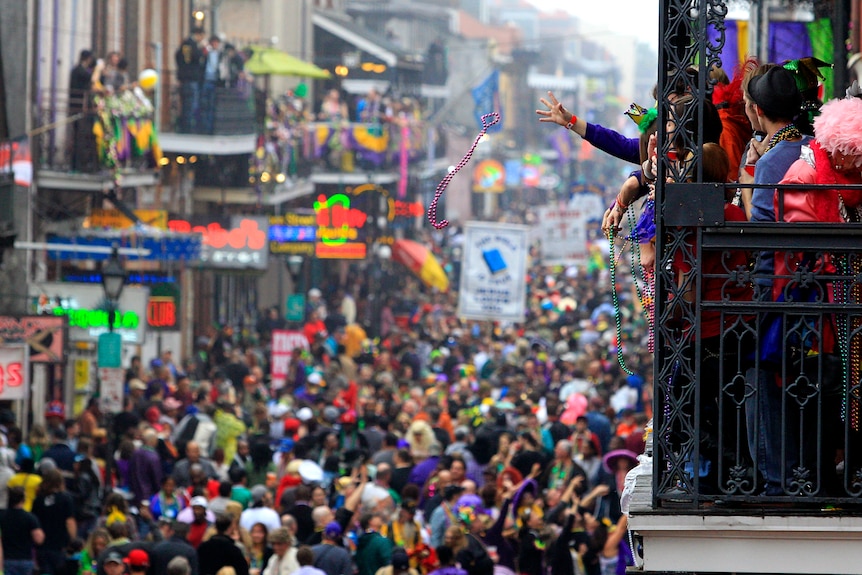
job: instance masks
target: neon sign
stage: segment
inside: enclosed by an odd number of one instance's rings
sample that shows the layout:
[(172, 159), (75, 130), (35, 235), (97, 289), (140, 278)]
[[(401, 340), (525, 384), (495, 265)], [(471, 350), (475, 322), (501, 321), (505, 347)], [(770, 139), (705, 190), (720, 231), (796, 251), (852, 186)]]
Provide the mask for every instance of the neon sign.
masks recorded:
[(176, 300), (172, 297), (166, 296), (164, 297), (151, 297), (148, 302), (147, 309), (147, 323), (150, 327), (163, 329), (175, 327), (177, 326)]
[(408, 202), (399, 200), (395, 200), (394, 204), (395, 214), (396, 217), (423, 217), (425, 212), (421, 202)]
[[(50, 311), (54, 316), (67, 317), (69, 320), (69, 326), (83, 329), (100, 328), (108, 328), (108, 310), (71, 309), (60, 307), (55, 307)], [(137, 313), (130, 311), (121, 312), (117, 311), (114, 315), (113, 329), (128, 329), (132, 330), (137, 329), (140, 323), (140, 318)]]
[(499, 193), (505, 191), (505, 169), (499, 161), (495, 160), (484, 160), (477, 165), (474, 171), (474, 175), (473, 192), (488, 192)]
[(317, 216), (318, 236), (321, 243), (328, 245), (340, 245), (345, 243), (349, 240), (355, 240), (358, 236), (357, 230), (365, 225), (368, 216), (363, 212), (351, 207), (350, 197), (345, 194), (335, 194), (327, 199), (325, 195), (319, 195), (313, 206)]
[(211, 222), (201, 225), (194, 224), (186, 220), (176, 219), (168, 221), (168, 228), (172, 231), (182, 233), (200, 233), (202, 237), (201, 261), (207, 266), (221, 268), (249, 268), (266, 269), (268, 250), (268, 222), (266, 217), (232, 216), (227, 227), (223, 226), (221, 222)]

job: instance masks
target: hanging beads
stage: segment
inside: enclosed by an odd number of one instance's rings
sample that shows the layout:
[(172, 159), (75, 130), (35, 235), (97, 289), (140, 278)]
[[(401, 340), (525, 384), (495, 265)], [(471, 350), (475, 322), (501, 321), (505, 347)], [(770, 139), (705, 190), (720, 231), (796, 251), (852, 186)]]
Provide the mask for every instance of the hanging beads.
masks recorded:
[(499, 122), (501, 118), (499, 113), (493, 112), (481, 116), (482, 128), (469, 150), (452, 171), (447, 174), (436, 188), (434, 197), (429, 206), (427, 213), (427, 217), (430, 224), (436, 229), (442, 229), (450, 225), (448, 220), (437, 221), (437, 208), (439, 200), (448, 185), (456, 173), (460, 171), (470, 160), (478, 144), (489, 128)]

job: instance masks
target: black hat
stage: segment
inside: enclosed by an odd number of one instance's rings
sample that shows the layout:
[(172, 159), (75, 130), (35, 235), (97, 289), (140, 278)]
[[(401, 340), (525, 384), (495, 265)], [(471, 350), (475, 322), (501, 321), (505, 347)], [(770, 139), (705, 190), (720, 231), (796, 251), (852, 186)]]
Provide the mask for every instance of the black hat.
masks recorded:
[(459, 485), (447, 485), (444, 490), (444, 499), (448, 500), (449, 499), (456, 495), (463, 493), (465, 489)]
[(768, 117), (776, 119), (792, 119), (800, 113), (802, 99), (793, 73), (781, 67), (775, 67), (768, 70), (765, 74), (753, 77), (748, 84), (748, 91), (754, 103), (760, 107)]
[(404, 571), (410, 569), (409, 562), (409, 557), (407, 553), (403, 550), (397, 550), (392, 552), (391, 556), (393, 571)]

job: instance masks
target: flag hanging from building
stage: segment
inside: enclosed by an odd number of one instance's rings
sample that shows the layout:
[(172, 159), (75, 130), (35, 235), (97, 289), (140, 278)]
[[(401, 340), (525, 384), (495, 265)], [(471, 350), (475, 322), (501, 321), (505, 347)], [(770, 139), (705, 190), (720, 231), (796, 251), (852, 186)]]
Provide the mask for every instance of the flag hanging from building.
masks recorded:
[(472, 94), (474, 101), (474, 114), (480, 131), (484, 126), (482, 120), (482, 116), (493, 112), (500, 114), (501, 121), (487, 129), (487, 133), (499, 132), (503, 128), (504, 116), (502, 112), (499, 93), (499, 70), (494, 70), (488, 77), (472, 90)]
[(0, 143), (0, 171), (7, 171), (11, 168), (15, 175), (15, 181), (17, 185), (27, 187), (32, 183), (32, 162), (28, 138), (25, 136), (16, 139)]

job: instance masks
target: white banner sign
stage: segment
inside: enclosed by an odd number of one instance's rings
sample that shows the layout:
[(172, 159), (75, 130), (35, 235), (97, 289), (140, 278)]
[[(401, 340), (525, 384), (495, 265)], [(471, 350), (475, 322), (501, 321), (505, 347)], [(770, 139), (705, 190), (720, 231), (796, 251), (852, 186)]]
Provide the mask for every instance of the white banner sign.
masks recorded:
[(100, 392), (100, 410), (104, 413), (111, 413), (115, 414), (123, 411), (124, 383), (125, 370), (122, 368), (99, 368)]
[(28, 346), (6, 346), (0, 347), (0, 400), (21, 400), (26, 399), (29, 386), (28, 378), (29, 374), (28, 357)]
[(470, 319), (521, 322), (525, 321), (526, 303), (526, 273), (529, 244), (528, 239), (528, 226), (479, 222), (468, 222), (465, 227), (464, 238), (464, 255), (461, 271), (458, 315)]
[(589, 255), (587, 231), (587, 224), (590, 213), (580, 208), (572, 208), (546, 207), (539, 210), (537, 228), (541, 246), (542, 263), (546, 265), (581, 265), (586, 263)]
[(274, 389), (279, 389), (285, 385), (288, 374), (293, 351), (296, 347), (305, 350), (309, 349), (308, 341), (303, 332), (292, 330), (273, 330), (272, 334), (271, 355), (271, 365), (272, 385)]

